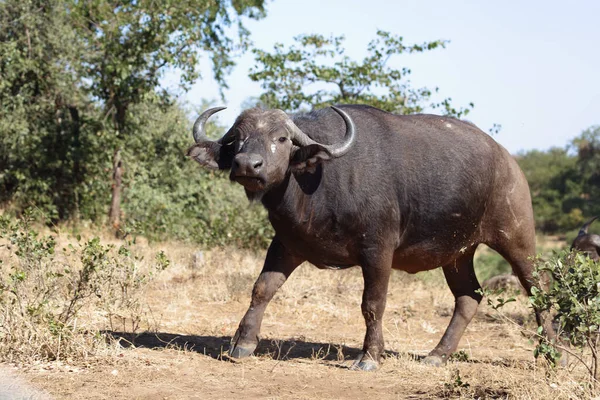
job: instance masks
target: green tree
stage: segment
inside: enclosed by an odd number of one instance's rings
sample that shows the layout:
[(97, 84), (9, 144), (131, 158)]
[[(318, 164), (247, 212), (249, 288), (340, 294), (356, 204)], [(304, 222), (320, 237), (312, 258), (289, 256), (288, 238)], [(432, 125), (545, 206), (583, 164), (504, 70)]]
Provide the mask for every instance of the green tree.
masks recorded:
[(571, 142), (571, 147), (577, 151), (578, 160), (577, 161), (577, 167), (582, 179), (582, 189), (581, 193), (583, 213), (587, 216), (596, 215), (600, 215), (600, 125), (594, 125), (585, 130)]
[[(146, 151), (142, 148), (128, 148), (127, 155), (120, 155), (128, 137), (145, 134), (136, 123), (128, 124), (132, 106), (149, 102), (165, 109), (171, 107), (172, 99), (158, 84), (167, 68), (178, 70), (184, 90), (198, 77), (198, 54), (210, 57), (216, 79), (223, 87), (236, 55), (248, 47), (248, 32), (242, 23), (248, 18), (258, 19), (264, 16), (263, 0), (172, 1), (164, 0), (121, 1), (27, 0), (0, 0), (0, 201), (20, 210), (33, 203), (55, 220), (76, 217), (81, 213), (86, 217), (96, 218), (105, 211), (110, 195), (110, 174), (112, 169), (114, 181), (133, 182), (123, 175), (123, 166), (134, 169), (127, 158), (129, 154)], [(120, 185), (113, 184), (111, 215), (116, 221), (120, 214)], [(129, 141), (128, 146), (135, 146), (136, 141)]]
[(295, 38), (296, 44), (287, 49), (281, 44), (276, 44), (272, 53), (258, 49), (253, 50), (256, 63), (250, 74), (251, 79), (262, 83), (262, 88), (266, 91), (259, 97), (259, 102), (269, 107), (291, 111), (334, 104), (354, 103), (367, 104), (392, 112), (403, 114), (419, 113), (429, 108), (434, 109), (442, 109), (445, 114), (461, 117), (467, 115), (473, 106), (472, 102), (465, 108), (454, 108), (450, 97), (436, 103), (432, 100), (433, 94), (438, 92), (438, 88), (433, 89), (412, 87), (408, 77), (412, 71), (408, 68), (394, 69), (387, 64), (393, 56), (405, 54), (418, 53), (445, 47), (448, 41), (440, 40), (419, 44), (405, 45), (402, 37), (378, 30), (376, 38), (369, 43), (366, 57), (360, 62), (353, 60), (347, 55), (343, 46), (344, 36), (326, 38), (321, 35), (302, 35)]
[(530, 187), (537, 228), (546, 233), (563, 232), (581, 224), (583, 220), (581, 192), (582, 188), (582, 183), (576, 167), (578, 158), (569, 153), (566, 149), (552, 148), (547, 151), (533, 150), (520, 154), (516, 158), (528, 181)]
[[(600, 214), (600, 126), (592, 126), (573, 139), (565, 148), (552, 148), (546, 151), (534, 150), (520, 154), (516, 157), (529, 182), (537, 228), (546, 233), (565, 233), (572, 230), (567, 236), (569, 242), (584, 222), (592, 216)], [(591, 229), (594, 231), (599, 228), (593, 225)]]
[(85, 145), (91, 155), (95, 149), (85, 138), (91, 127), (88, 119), (94, 115), (95, 110), (81, 86), (80, 70), (76, 67), (83, 49), (82, 43), (70, 26), (69, 18), (61, 1), (8, 0), (0, 2), (0, 200), (3, 204), (9, 201), (14, 208), (21, 209), (33, 203), (54, 219), (67, 218), (78, 211), (79, 188), (88, 176), (91, 166), (86, 167), (86, 156), (81, 150)]
[[(100, 100), (106, 117), (111, 118), (112, 126), (106, 128), (114, 133), (113, 184), (111, 205), (109, 215), (110, 223), (118, 227), (120, 214), (121, 183), (123, 171), (123, 165), (121, 160), (122, 136), (134, 133), (126, 126), (129, 108), (133, 105), (143, 102), (146, 97), (155, 93), (166, 68), (174, 68), (180, 71), (180, 82), (185, 88), (198, 78), (198, 51), (210, 55), (216, 80), (222, 85), (226, 86), (224, 78), (233, 65), (233, 58), (237, 51), (246, 49), (248, 42), (248, 33), (243, 24), (243, 17), (258, 19), (264, 16), (263, 0), (220, 0), (216, 1), (194, 0), (177, 1), (163, 0), (120, 1), (112, 2), (93, 0), (89, 1), (68, 1), (66, 5), (74, 28), (86, 47), (83, 59), (85, 78), (92, 96)], [(231, 25), (237, 25), (237, 41), (231, 38)]]
[[(124, 228), (153, 239), (174, 239), (195, 241), (208, 246), (231, 244), (258, 249), (265, 248), (270, 241), (272, 230), (263, 207), (256, 205), (247, 206), (245, 193), (223, 173), (202, 170), (184, 155), (190, 144), (189, 122), (184, 109), (176, 103), (165, 108), (158, 96), (156, 100), (133, 105), (128, 125), (135, 131), (144, 132), (144, 135), (129, 135), (124, 138), (123, 154), (130, 166), (124, 180), (125, 189), (123, 199)], [(222, 137), (226, 128), (210, 120), (206, 131), (212, 137)]]

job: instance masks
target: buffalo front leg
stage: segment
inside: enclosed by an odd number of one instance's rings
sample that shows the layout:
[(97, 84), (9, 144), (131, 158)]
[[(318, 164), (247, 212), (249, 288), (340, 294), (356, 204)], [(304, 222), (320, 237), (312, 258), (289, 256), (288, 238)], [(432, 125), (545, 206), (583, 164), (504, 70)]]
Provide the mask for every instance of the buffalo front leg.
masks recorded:
[(473, 266), (473, 259), (474, 251), (466, 254), (451, 264), (443, 267), (444, 274), (447, 282), (455, 298), (455, 306), (452, 318), (441, 340), (438, 344), (423, 361), (424, 363), (437, 366), (444, 365), (452, 353), (456, 351), (459, 342), (467, 326), (475, 314), (482, 297), (477, 291), (480, 287)]
[(384, 344), (382, 324), (382, 320), (385, 309), (389, 279), (391, 271), (392, 252), (384, 252), (377, 255), (366, 258), (362, 265), (362, 269), (364, 281), (364, 288), (361, 308), (366, 324), (366, 333), (362, 352), (352, 368), (367, 371), (372, 371), (378, 368), (381, 356), (384, 351)]
[(229, 356), (236, 358), (242, 358), (251, 355), (256, 348), (259, 342), (259, 333), (265, 309), (277, 291), (301, 262), (303, 261), (289, 253), (277, 238), (274, 238), (268, 250), (263, 268), (253, 287), (251, 303), (249, 308), (241, 321), (237, 330), (231, 342), (229, 352)]

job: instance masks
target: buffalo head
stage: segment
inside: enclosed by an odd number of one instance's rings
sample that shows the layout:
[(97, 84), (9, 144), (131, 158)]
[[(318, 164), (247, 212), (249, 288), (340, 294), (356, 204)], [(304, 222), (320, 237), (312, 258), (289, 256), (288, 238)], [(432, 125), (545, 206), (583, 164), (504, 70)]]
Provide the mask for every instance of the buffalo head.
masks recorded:
[(585, 223), (580, 230), (577, 237), (574, 240), (571, 246), (571, 250), (575, 250), (580, 251), (588, 255), (592, 260), (596, 261), (600, 261), (600, 235), (588, 233), (589, 226), (599, 217), (595, 216)]
[(230, 170), (230, 179), (243, 185), (248, 193), (262, 193), (282, 182), (289, 171), (297, 173), (314, 171), (317, 163), (345, 155), (354, 144), (356, 137), (354, 124), (348, 115), (340, 109), (332, 107), (344, 120), (346, 125), (345, 139), (339, 144), (327, 145), (316, 142), (298, 128), (289, 116), (281, 110), (263, 110), (255, 108), (244, 111), (225, 135), (217, 141), (210, 140), (205, 136), (204, 127), (210, 116), (226, 107), (216, 107), (203, 112), (196, 121), (193, 128), (193, 135), (196, 143), (186, 153), (203, 166), (210, 169)]

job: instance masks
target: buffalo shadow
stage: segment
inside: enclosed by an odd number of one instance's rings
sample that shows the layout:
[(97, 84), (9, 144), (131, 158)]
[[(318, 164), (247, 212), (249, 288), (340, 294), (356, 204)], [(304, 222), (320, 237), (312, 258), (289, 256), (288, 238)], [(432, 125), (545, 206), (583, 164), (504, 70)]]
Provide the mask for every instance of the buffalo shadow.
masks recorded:
[[(227, 352), (230, 346), (232, 336), (218, 336), (184, 335), (161, 332), (146, 332), (135, 334), (116, 331), (103, 331), (109, 340), (115, 340), (124, 348), (170, 349), (170, 348), (196, 352), (220, 361), (236, 361), (227, 356)], [(334, 343), (316, 342), (307, 341), (302, 338), (293, 338), (282, 340), (265, 338), (260, 340), (258, 347), (253, 354), (257, 356), (266, 356), (280, 361), (299, 359), (315, 359), (340, 363), (357, 360), (362, 349)], [(457, 362), (473, 364), (487, 364), (498, 366), (515, 368), (521, 370), (533, 370), (536, 364), (532, 361), (505, 359), (482, 360), (469, 358), (465, 360), (449, 360), (449, 364)], [(386, 350), (383, 355), (384, 359), (390, 357), (405, 357), (417, 362), (422, 360), (427, 356), (410, 352), (398, 352), (390, 350)], [(338, 364), (332, 366), (344, 369), (349, 368), (349, 365)]]
[[(159, 349), (174, 348), (203, 354), (217, 360), (231, 360), (227, 355), (232, 336), (217, 336), (183, 335), (161, 332), (145, 332), (136, 334), (114, 331), (104, 331), (103, 333), (110, 339), (117, 341), (123, 348), (138, 348)], [(276, 360), (313, 359), (342, 362), (355, 359), (361, 354), (361, 349), (340, 344), (307, 341), (301, 338), (294, 338), (282, 340), (265, 338), (260, 340), (258, 347), (253, 354), (257, 356), (264, 356), (271, 357)], [(384, 357), (397, 357), (401, 354), (394, 351), (386, 350)], [(411, 354), (405, 354), (416, 360), (420, 359), (424, 356)]]

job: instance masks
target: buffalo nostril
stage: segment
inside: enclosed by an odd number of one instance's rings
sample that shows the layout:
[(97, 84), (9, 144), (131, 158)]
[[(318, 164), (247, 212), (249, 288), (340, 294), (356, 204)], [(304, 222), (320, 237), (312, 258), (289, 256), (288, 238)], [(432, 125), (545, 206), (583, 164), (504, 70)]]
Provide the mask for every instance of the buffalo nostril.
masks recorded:
[(255, 160), (252, 164), (252, 165), (255, 170), (260, 168), (263, 164), (263, 161), (261, 160)]

